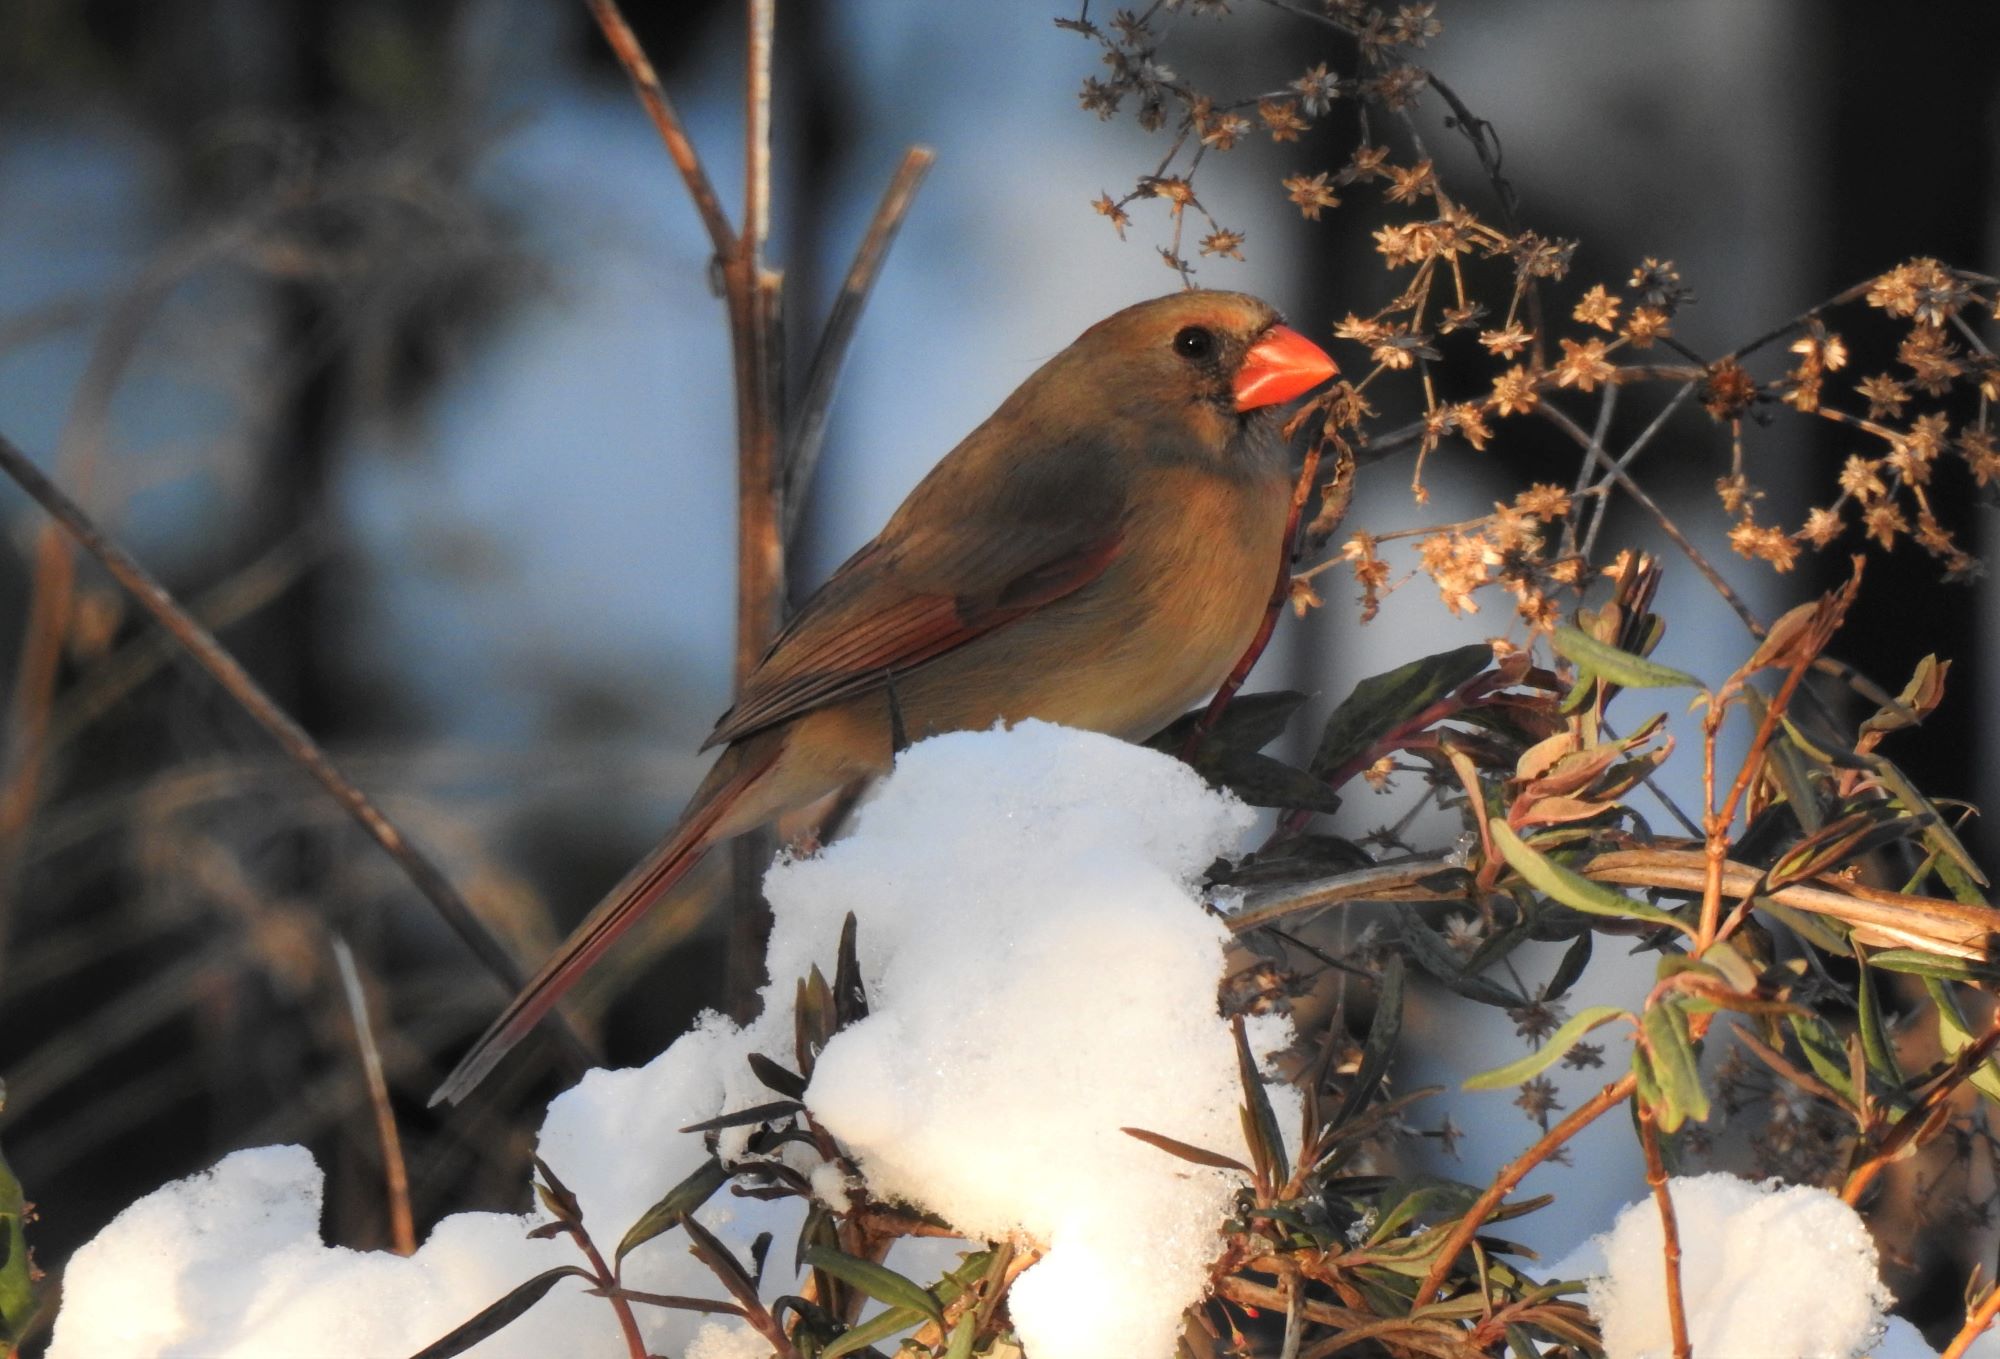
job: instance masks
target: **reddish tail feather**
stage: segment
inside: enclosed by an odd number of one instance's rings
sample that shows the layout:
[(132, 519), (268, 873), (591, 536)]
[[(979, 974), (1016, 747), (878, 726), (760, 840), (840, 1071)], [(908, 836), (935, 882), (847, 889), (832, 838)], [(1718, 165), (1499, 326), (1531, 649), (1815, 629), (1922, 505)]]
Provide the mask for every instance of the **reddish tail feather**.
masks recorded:
[(728, 834), (717, 834), (718, 822), (769, 767), (769, 760), (754, 769), (738, 772), (711, 788), (733, 752), (727, 751), (674, 830), (618, 883), (579, 925), (477, 1041), (429, 1099), (430, 1107), (462, 1100), (548, 1014), (575, 983), (659, 899), (671, 890), (702, 858), (713, 843)]

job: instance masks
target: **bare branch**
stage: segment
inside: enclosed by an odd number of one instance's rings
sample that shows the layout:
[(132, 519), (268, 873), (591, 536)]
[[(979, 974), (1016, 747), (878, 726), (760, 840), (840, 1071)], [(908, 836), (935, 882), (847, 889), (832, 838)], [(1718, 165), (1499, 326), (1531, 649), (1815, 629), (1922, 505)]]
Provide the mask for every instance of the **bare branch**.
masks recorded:
[(795, 536), (803, 517), (805, 498), (822, 450), (832, 402), (860, 316), (878, 276), (885, 257), (937, 155), (923, 145), (908, 148), (869, 225), (830, 312), (806, 376), (804, 390), (785, 445), (780, 472), (783, 536), (788, 544)]
[(69, 533), (279, 745), (282, 751), (323, 786), (403, 870), (405, 874), (481, 963), (510, 990), (518, 990), (525, 979), (510, 955), (490, 933), (440, 869), (397, 828), (335, 765), (309, 735), (265, 693), (241, 665), (125, 550), (107, 537), (74, 501), (52, 483), (18, 447), (0, 435), (0, 467)]

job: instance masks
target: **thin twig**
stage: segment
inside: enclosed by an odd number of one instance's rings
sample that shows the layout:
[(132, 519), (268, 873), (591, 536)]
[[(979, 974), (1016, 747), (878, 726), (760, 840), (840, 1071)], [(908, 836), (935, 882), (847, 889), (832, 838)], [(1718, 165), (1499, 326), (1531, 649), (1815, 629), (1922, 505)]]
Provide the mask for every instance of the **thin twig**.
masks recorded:
[(1940, 1355), (1940, 1359), (1963, 1359), (1974, 1342), (1992, 1326), (1996, 1313), (2000, 1313), (2000, 1285), (1990, 1289), (1978, 1305), (1972, 1309), (1965, 1324)]
[(937, 155), (925, 146), (909, 146), (878, 207), (831, 309), (808, 370), (798, 408), (792, 420), (781, 461), (780, 482), (784, 538), (788, 543), (795, 537), (803, 517), (805, 497), (822, 450), (832, 401), (858, 322), (888, 250), (907, 215), (915, 196)]
[(1903, 1154), (1904, 1149), (1924, 1135), (1943, 1114), (1944, 1107), (1964, 1082), (1970, 1079), (2000, 1044), (2000, 1010), (1980, 1036), (1960, 1049), (1949, 1066), (1939, 1075), (1920, 1101), (1901, 1115), (1873, 1155), (1850, 1174), (1840, 1195), (1849, 1206), (1857, 1206), (1881, 1171)]
[(1676, 1218), (1659, 1143), (1654, 1110), (1649, 1107), (1641, 1109), (1638, 1121), (1646, 1168), (1646, 1177), (1661, 1218), (1665, 1272), (1665, 1294), (1675, 1359), (1690, 1359), (1691, 1352), (1683, 1299), (1681, 1269), (1682, 1254)]
[[(189, 611), (211, 632), (218, 633), (281, 598), (323, 555), (325, 543), (321, 526), (311, 524), (286, 536), (261, 556), (188, 604)], [(169, 637), (149, 632), (124, 644), (72, 684), (50, 715), (45, 741), (49, 750), (59, 749), (176, 657), (176, 648)]]
[(1737, 614), (1752, 633), (1760, 638), (1765, 635), (1764, 625), (1748, 608), (1728, 583), (1663, 510), (1614, 459), (1565, 413), (1548, 401), (1537, 402), (1536, 410), (1571, 437), (1592, 457), (1598, 460), (1610, 475), (1658, 524)]
[(683, 178), (718, 258), (728, 258), (737, 252), (737, 239), (705, 170), (652, 65), (626, 21), (615, 0), (585, 0), (607, 40), (633, 82), (637, 96), (651, 118)]
[(1437, 1296), (1459, 1254), (1469, 1245), (1494, 1209), (1534, 1169), (1590, 1123), (1631, 1096), (1636, 1087), (1637, 1077), (1629, 1072), (1578, 1107), (1500, 1173), (1463, 1216), (1438, 1253), (1412, 1301), (1412, 1312), (1426, 1305)]
[[(481, 963), (510, 990), (518, 990), (525, 980), (509, 953), (489, 932), (439, 868), (396, 827), (339, 769), (303, 729), (271, 699), (226, 649), (176, 602), (169, 592), (120, 546), (106, 536), (81, 508), (49, 480), (15, 444), (0, 435), (0, 467), (69, 533), (279, 745), (283, 752), (324, 787), (395, 862)], [(581, 1043), (570, 1036), (581, 1054)]]
[[(1616, 467), (1627, 472), (1638, 456), (1663, 429), (1671, 417), (1698, 390), (1698, 383), (1684, 383), (1644, 430), (1632, 441), (1618, 458)], [(1609, 494), (1597, 494), (1592, 497), (1596, 502), (1590, 525), (1585, 533), (1579, 550), (1581, 555), (1588, 561), (1609, 513)], [(1591, 486), (1593, 491), (1601, 488), (1608, 492), (1612, 480), (1608, 476)]]
[(409, 1257), (416, 1248), (405, 1161), (390, 1098), (381, 1055), (374, 1036), (369, 1010), (351, 948), (342, 937), (335, 935), (330, 939), (348, 1013), (353, 1026), (373, 1113), (382, 1157), (393, 1247), (398, 1254)]

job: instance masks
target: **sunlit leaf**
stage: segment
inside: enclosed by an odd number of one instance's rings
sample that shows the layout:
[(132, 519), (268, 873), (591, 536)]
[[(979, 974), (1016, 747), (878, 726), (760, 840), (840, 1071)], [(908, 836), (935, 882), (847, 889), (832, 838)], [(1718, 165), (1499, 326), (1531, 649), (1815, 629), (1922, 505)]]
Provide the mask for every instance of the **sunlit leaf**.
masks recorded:
[(1566, 906), (1589, 914), (1658, 923), (1692, 934), (1690, 927), (1672, 914), (1590, 880), (1552, 861), (1524, 842), (1501, 818), (1493, 818), (1488, 822), (1495, 843), (1510, 866), (1535, 889)]
[(1469, 1077), (1463, 1083), (1464, 1088), (1472, 1090), (1504, 1089), (1519, 1085), (1538, 1075), (1566, 1055), (1586, 1033), (1627, 1013), (1618, 1006), (1588, 1007), (1574, 1015), (1545, 1040), (1541, 1047), (1514, 1062)]
[(1626, 688), (1686, 687), (1700, 689), (1707, 687), (1698, 678), (1598, 640), (1572, 626), (1564, 625), (1556, 629), (1550, 640), (1552, 647), (1561, 655), (1597, 676)]
[(825, 1272), (893, 1308), (907, 1309), (944, 1326), (945, 1322), (940, 1302), (930, 1291), (883, 1265), (822, 1246), (813, 1246), (805, 1254), (806, 1263)]

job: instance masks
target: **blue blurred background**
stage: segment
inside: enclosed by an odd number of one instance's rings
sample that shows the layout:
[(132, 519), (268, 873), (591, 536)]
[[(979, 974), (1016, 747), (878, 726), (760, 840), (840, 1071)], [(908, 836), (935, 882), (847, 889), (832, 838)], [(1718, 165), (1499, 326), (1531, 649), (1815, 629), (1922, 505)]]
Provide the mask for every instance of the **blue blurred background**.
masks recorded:
[[(0, 11), (0, 432), (38, 456), (217, 629), (289, 708), (441, 861), (523, 958), (537, 958), (671, 819), (703, 765), (692, 753), (729, 696), (735, 483), (728, 344), (698, 217), (584, 8), (551, 0), (10, 0)], [(421, 1096), (500, 999), (393, 870), (202, 676), (167, 658), (108, 582), (86, 569), (64, 640), (45, 759), (0, 904), (0, 1142), (41, 1207), (41, 1259), (54, 1266), (123, 1203), (239, 1144), (300, 1139), (330, 1167), (329, 1238), (364, 1247), (384, 1240), (371, 1129), (324, 943), (330, 929), (355, 942), (386, 1020), (385, 1060), (411, 1132), (417, 1215), (514, 1202), (548, 1067), (523, 1072), (472, 1124), (427, 1122)], [(1716, 353), (1915, 253), (1991, 272), (2000, 261), (2000, 9), (1976, 0), (1925, 7), (1921, 22), (1854, 0), (1490, 0), (1446, 5), (1432, 62), (1500, 136), (1531, 225), (1582, 241), (1575, 278), (1619, 284), (1643, 255), (1672, 257), (1699, 297), (1677, 333)], [(1142, 212), (1124, 243), (1088, 205), (1152, 167), (1162, 139), (1077, 109), (1098, 51), (1035, 4), (844, 3), (779, 5), (775, 262), (787, 269), (795, 374), (902, 147), (922, 141), (939, 154), (861, 323), (791, 577), (798, 598), (875, 529), (919, 475), (1038, 364), (1103, 313), (1179, 285), (1154, 252), (1165, 223)], [(1940, 586), (1931, 561), (1906, 548), (1880, 562), (1842, 653), (1895, 690), (1927, 648), (1956, 658), (1942, 721), (1895, 754), (1931, 793), (1991, 800), (1987, 589)], [(1347, 143), (1237, 150), (1203, 170), (1203, 202), (1248, 235), (1247, 262), (1198, 259), (1200, 283), (1266, 294), (1312, 335), (1392, 295), (1360, 219), (1303, 223), (1275, 182), (1301, 163), (1339, 164)], [(1303, 624), (1288, 618), (1252, 686), (1308, 689), (1320, 714), (1361, 676), (1503, 627), (1495, 616), (1450, 621), (1420, 581), (1363, 629), (1342, 582)], [(629, 8), (727, 204), (740, 200), (740, 10), (690, 1)], [(642, 1061), (720, 995), (714, 883), (662, 920), (644, 956), (593, 992), (612, 1059)], [(1528, 444), (1506, 458), (1446, 449), (1430, 466), (1431, 506), (1410, 503), (1407, 460), (1367, 468), (1352, 522), (1377, 530), (1468, 517), (1534, 480), (1569, 478), (1562, 450)], [(1255, 91), (1344, 53), (1270, 7), (1241, 0), (1231, 18), (1177, 17), (1173, 58), (1200, 84)], [(1564, 1213), (1518, 1234), (1560, 1252), (1640, 1191), (1623, 1128), (1606, 1125), (1531, 1187), (1564, 1189)], [(1518, 1050), (1497, 1013), (1434, 997), (1416, 1015), (1404, 1085), (1450, 1079)], [(1714, 677), (1743, 655), (1742, 630), (1681, 560), (1669, 556), (1667, 661)], [(1649, 458), (1650, 485), (1712, 543), (1725, 525), (1709, 491), (1728, 454), (1698, 410)], [(1795, 423), (1754, 432), (1753, 471), (1789, 524), (1830, 480), (1842, 443)], [(1500, 1095), (1441, 1103), (1475, 1134), (1444, 1172), (1482, 1180), (1536, 1132)], [(0, 673), (17, 673), (39, 519), (9, 495), (10, 550), (0, 557)], [(1750, 601), (1768, 614), (1845, 569), (1839, 553), (1784, 580), (1738, 563)], [(1482, 203), (1478, 166), (1426, 110), (1446, 183)], [(1631, 976), (1608, 959), (1577, 1000), (1627, 998)], [(1360, 797), (1335, 824), (1355, 834), (1389, 818)], [(1659, 547), (1642, 521), (1620, 513), (1611, 540)], [(1657, 408), (1637, 398), (1616, 427), (1629, 438)]]

